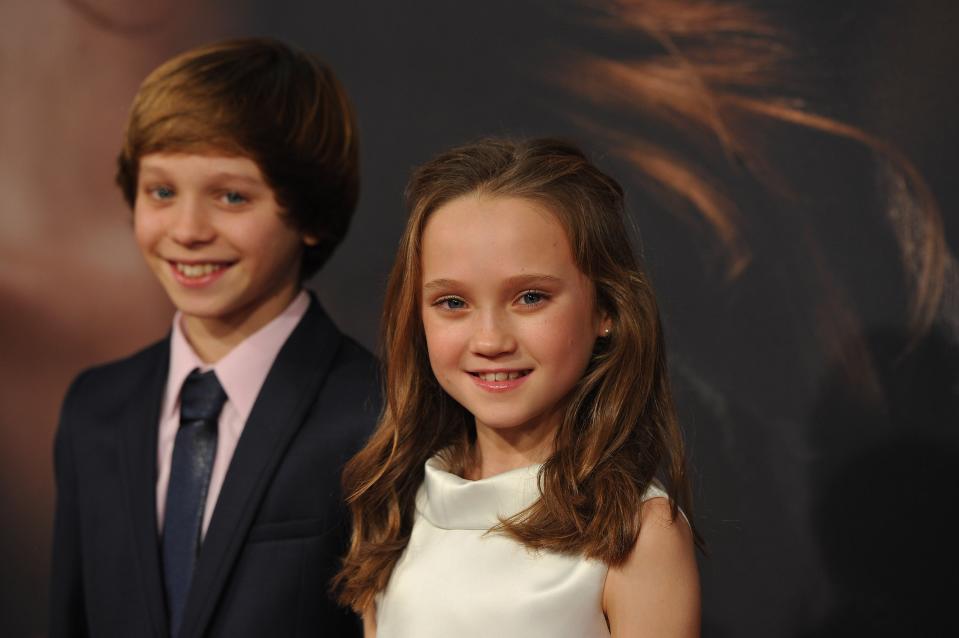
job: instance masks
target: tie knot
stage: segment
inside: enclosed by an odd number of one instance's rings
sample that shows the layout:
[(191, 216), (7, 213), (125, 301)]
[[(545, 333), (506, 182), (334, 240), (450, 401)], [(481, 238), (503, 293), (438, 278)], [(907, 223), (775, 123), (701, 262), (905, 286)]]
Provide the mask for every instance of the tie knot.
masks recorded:
[(200, 421), (215, 422), (227, 397), (213, 370), (202, 372), (195, 368), (186, 379), (181, 390), (180, 399), (180, 417), (181, 423), (192, 421)]

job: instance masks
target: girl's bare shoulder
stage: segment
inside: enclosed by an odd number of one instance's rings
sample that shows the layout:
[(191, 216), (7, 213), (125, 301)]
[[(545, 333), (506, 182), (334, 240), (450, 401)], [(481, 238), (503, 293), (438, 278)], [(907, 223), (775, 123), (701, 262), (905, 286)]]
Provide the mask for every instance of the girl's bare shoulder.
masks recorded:
[(610, 568), (604, 590), (604, 609), (610, 624), (612, 636), (642, 637), (646, 636), (689, 637), (699, 636), (700, 620), (700, 601), (699, 578), (692, 532), (682, 513), (672, 518), (669, 501), (665, 498), (657, 497), (645, 501), (640, 513), (641, 529), (632, 553), (624, 564)]

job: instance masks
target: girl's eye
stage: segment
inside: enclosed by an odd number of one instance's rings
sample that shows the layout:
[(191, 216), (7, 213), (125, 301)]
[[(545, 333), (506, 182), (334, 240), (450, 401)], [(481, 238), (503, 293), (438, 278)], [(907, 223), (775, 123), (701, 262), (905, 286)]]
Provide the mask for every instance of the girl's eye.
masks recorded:
[(548, 298), (548, 294), (538, 291), (530, 290), (532, 291), (527, 291), (521, 294), (519, 298), (519, 302), (521, 305), (532, 306), (537, 305), (543, 302)]
[(228, 191), (223, 194), (223, 200), (228, 204), (232, 205), (236, 205), (245, 203), (249, 201), (247, 197), (238, 192), (234, 191)]
[(445, 297), (437, 300), (433, 305), (449, 310), (459, 310), (465, 308), (466, 305), (464, 300), (456, 297)]

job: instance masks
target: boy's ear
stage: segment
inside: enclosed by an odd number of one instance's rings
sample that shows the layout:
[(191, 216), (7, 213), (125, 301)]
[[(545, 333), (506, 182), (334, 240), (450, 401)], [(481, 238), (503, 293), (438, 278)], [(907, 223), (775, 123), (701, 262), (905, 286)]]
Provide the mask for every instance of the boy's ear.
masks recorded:
[(302, 234), (302, 240), (305, 245), (309, 247), (313, 247), (319, 244), (319, 239), (317, 235), (312, 233), (306, 232)]

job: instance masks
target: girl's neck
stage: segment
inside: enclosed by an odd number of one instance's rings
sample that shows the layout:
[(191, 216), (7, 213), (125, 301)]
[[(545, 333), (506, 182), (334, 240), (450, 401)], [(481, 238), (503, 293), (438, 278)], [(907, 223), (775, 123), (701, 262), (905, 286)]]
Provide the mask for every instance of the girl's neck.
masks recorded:
[(533, 428), (490, 428), (476, 422), (476, 440), (473, 452), (473, 461), (465, 472), (464, 478), (475, 480), (486, 478), (515, 469), (541, 463), (549, 457), (553, 450), (557, 424), (551, 424)]

